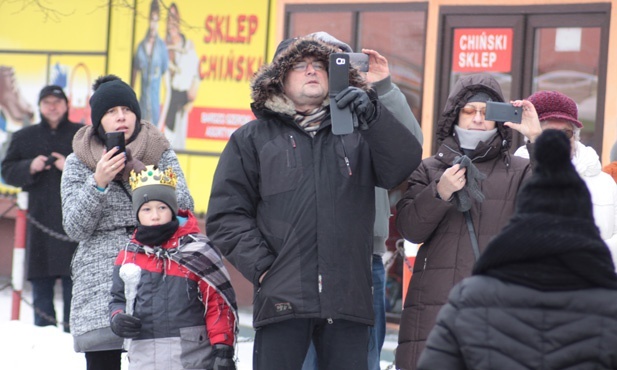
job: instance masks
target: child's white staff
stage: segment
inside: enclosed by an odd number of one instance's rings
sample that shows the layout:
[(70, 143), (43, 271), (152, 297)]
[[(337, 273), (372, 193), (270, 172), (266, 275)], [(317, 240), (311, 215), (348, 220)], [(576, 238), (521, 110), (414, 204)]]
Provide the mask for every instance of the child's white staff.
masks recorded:
[[(141, 268), (133, 263), (126, 263), (120, 267), (119, 274), (120, 278), (124, 281), (124, 292), (126, 300), (126, 305), (125, 312), (129, 315), (133, 315), (135, 299), (137, 294), (137, 287), (139, 283), (141, 276)], [(130, 338), (125, 338), (123, 348), (128, 351), (130, 346), (131, 340)]]

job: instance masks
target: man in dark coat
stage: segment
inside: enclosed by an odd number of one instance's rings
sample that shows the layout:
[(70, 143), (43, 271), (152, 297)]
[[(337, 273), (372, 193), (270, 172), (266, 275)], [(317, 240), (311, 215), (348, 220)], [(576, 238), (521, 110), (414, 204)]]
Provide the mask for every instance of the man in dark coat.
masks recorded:
[(2, 163), (2, 176), (5, 182), (28, 192), (28, 211), (30, 218), (27, 228), (27, 244), (26, 248), (27, 276), (32, 285), (35, 325), (39, 326), (56, 325), (56, 315), (54, 305), (54, 286), (57, 279), (61, 279), (63, 288), (64, 330), (68, 333), (72, 284), (70, 273), (70, 263), (77, 244), (67, 237), (62, 226), (60, 185), (65, 159), (72, 151), (72, 141), (74, 134), (83, 126), (68, 121), (68, 99), (60, 86), (50, 85), (42, 89), (39, 97), (40, 123), (26, 127), (14, 133), (6, 155)]
[(327, 60), (335, 48), (313, 38), (283, 40), (272, 63), (261, 68), (252, 81), (252, 108), (257, 119), (236, 130), (222, 153), (214, 178), (207, 218), (207, 234), (229, 260), (255, 286), (254, 323), (256, 330), (253, 364), (256, 370), (300, 370), (310, 342), (314, 342), (320, 369), (367, 370), (368, 327), (374, 323), (371, 265), (375, 200), (374, 187), (392, 188), (405, 179), (421, 161), (421, 146), (411, 132), (390, 113), (367, 88), (358, 71), (352, 68), (349, 75), (351, 87), (340, 92), (332, 101), (341, 109), (350, 109), (359, 122), (358, 129), (347, 135), (333, 135), (331, 124)]

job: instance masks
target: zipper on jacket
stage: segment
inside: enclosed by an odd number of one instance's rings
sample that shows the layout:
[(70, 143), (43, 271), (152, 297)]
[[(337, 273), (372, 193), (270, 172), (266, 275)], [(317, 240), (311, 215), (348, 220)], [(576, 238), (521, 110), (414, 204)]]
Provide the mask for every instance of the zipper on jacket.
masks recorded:
[(318, 274), (318, 292), (321, 293), (322, 291), (322, 275), (320, 274)]
[(350, 167), (350, 163), (348, 158), (345, 145), (343, 140), (341, 136), (341, 142), (344, 154), (344, 159), (348, 172), (349, 176), (352, 176), (352, 171)]
[(427, 257), (425, 257), (423, 267), (423, 272), (426, 268), (427, 262)]
[(290, 134), (289, 136), (290, 142), (293, 148), (295, 149), (297, 145), (296, 146), (296, 142), (293, 136), (293, 135)]

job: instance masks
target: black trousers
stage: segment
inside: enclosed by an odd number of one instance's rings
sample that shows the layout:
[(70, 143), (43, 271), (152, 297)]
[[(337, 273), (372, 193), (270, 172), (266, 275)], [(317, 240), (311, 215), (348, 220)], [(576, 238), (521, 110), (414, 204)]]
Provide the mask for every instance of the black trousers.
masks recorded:
[(122, 350), (109, 350), (107, 351), (85, 352), (85, 354), (87, 365), (87, 370), (121, 370), (121, 356)]
[(368, 370), (367, 356), (368, 348), (368, 326), (366, 325), (345, 320), (334, 320), (330, 323), (324, 319), (291, 319), (278, 323), (266, 325), (256, 330), (253, 358), (253, 370), (301, 370), (311, 339), (315, 346), (319, 370)]

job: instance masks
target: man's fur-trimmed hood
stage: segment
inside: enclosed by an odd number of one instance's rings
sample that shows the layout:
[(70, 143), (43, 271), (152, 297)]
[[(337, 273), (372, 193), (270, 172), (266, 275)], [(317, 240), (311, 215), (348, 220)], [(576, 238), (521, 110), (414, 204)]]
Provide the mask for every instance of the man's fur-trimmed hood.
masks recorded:
[[(336, 48), (314, 38), (310, 37), (304, 37), (291, 40), (286, 40), (282, 43), (290, 43), (287, 47), (275, 55), (272, 62), (269, 64), (261, 66), (251, 81), (251, 96), (253, 100), (252, 108), (258, 110), (269, 109), (276, 112), (286, 114), (292, 116), (296, 113), (294, 103), (284, 95), (283, 88), (284, 80), (287, 72), (291, 70), (292, 66), (307, 57), (312, 57), (324, 63), (328, 69), (330, 53), (339, 52)], [(367, 90), (368, 87), (364, 79), (356, 69), (350, 68), (349, 78), (350, 82), (350, 86), (355, 86)], [(326, 96), (323, 105), (329, 105), (329, 100)]]

